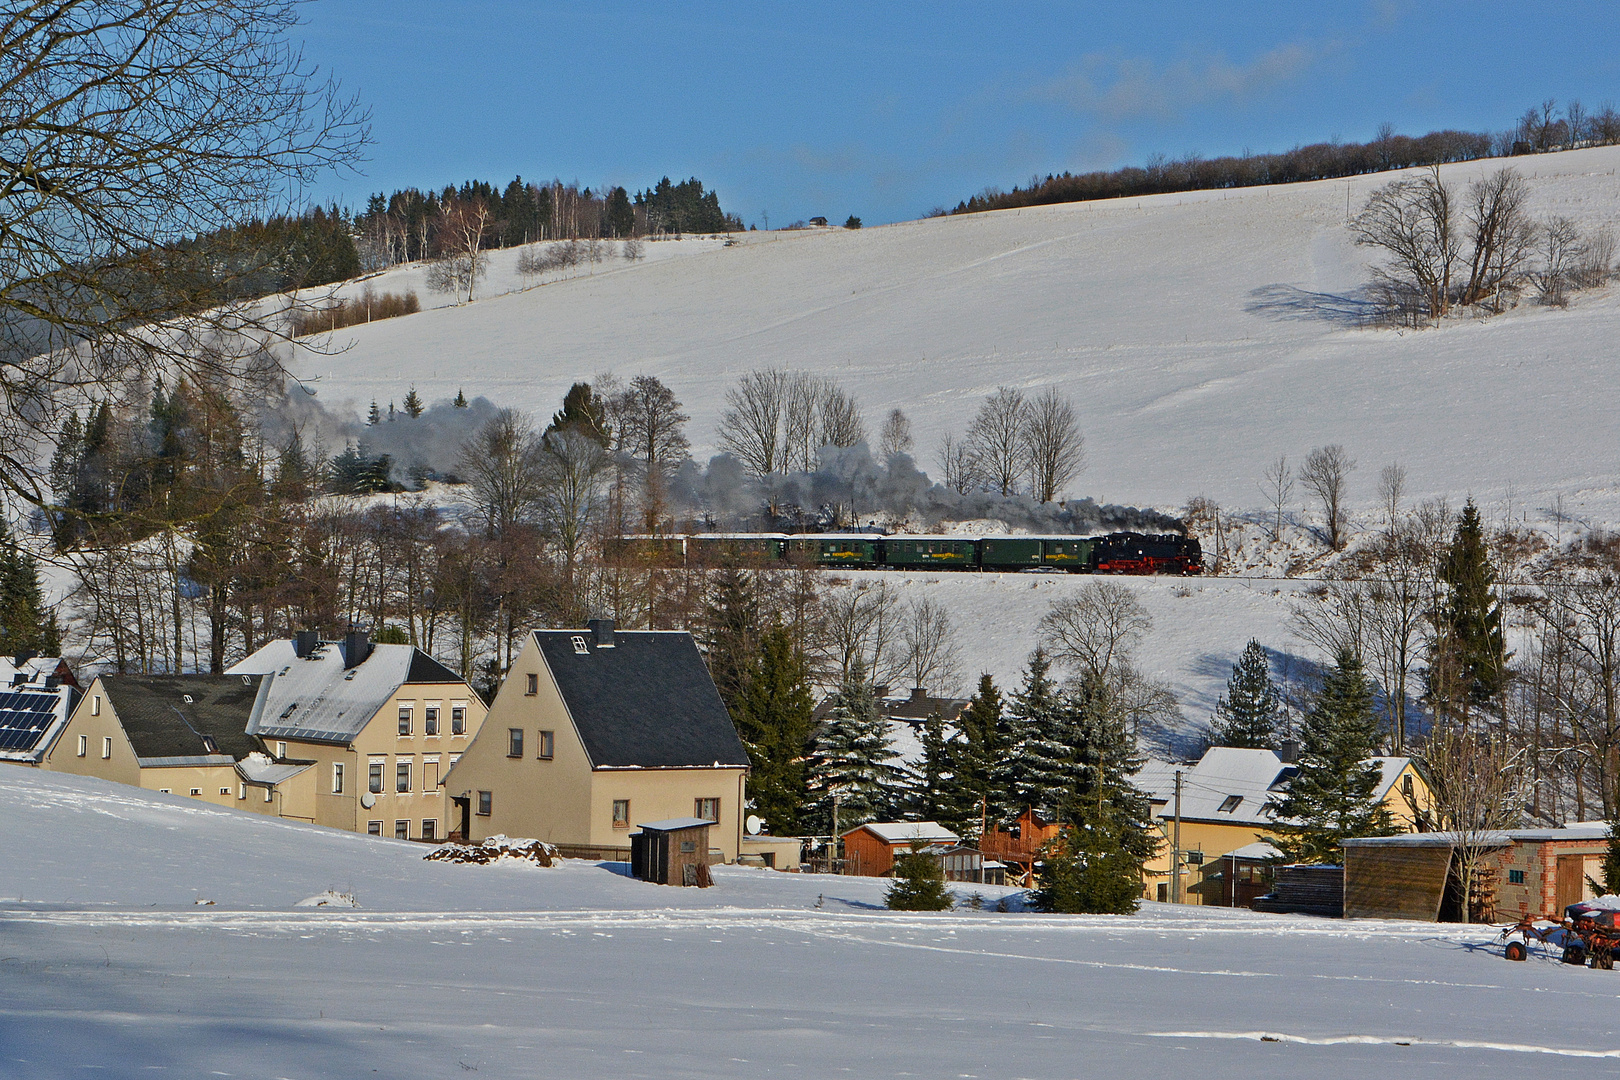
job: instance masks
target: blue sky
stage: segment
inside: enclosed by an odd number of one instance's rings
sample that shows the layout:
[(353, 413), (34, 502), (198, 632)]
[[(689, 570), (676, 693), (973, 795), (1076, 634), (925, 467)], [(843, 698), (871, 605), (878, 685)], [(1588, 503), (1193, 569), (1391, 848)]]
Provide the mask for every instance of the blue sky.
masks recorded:
[(1364, 141), (1384, 120), (1413, 135), (1440, 127), (1499, 130), (1543, 98), (1620, 103), (1620, 23), (1613, 3), (1400, 2), (1059, 4), (995, 3), (557, 3), (490, 0), (316, 0), (304, 7), (306, 54), (370, 104), (375, 141), (361, 176), (335, 177), (310, 194), (359, 206), (371, 191), (522, 176), (642, 188), (663, 177), (700, 176), (744, 222), (778, 226), (816, 214), (874, 224), (912, 218), (991, 186), (1008, 188), (1038, 174), (1140, 163), (1152, 154), (1214, 156), (1333, 139)]

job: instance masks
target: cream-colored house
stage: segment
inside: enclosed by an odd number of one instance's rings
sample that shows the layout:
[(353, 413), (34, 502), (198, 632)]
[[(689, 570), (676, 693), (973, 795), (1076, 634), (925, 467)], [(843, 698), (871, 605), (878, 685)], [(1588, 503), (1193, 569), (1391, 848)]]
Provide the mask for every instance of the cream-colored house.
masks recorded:
[(443, 840), (449, 832), (443, 778), (479, 733), (487, 709), (465, 680), (413, 645), (372, 644), (365, 633), (350, 633), (340, 641), (324, 641), (312, 632), (270, 642), (228, 670), (229, 675), (271, 675), (265, 706), (246, 730), (263, 744), (273, 760), (263, 766), (267, 777), (295, 767), (308, 766), (309, 778), (303, 803), (282, 812), (334, 828), (405, 839)]
[[(1180, 815), (1180, 903), (1246, 907), (1249, 900), (1268, 891), (1271, 868), (1279, 854), (1270, 844), (1276, 822), (1271, 806), (1284, 795), (1297, 767), (1271, 750), (1213, 747), (1197, 763), (1185, 764), (1149, 760), (1133, 780), (1137, 787), (1148, 794), (1165, 841), (1157, 854), (1144, 865), (1144, 897), (1163, 901), (1178, 898), (1171, 876), (1171, 850), (1176, 818), (1176, 772), (1181, 774)], [(1382, 774), (1377, 794), (1401, 831), (1414, 831), (1415, 811), (1429, 807), (1429, 789), (1413, 759), (1405, 757), (1375, 757)]]
[(530, 632), (478, 734), (445, 781), (450, 800), (458, 808), (460, 831), (472, 842), (497, 834), (538, 838), (584, 856), (628, 858), (631, 832), (641, 823), (691, 817), (714, 821), (709, 844), (730, 862), (740, 851), (747, 755), (691, 635), (681, 631), (616, 631), (611, 620), (593, 620), (587, 629)]
[(306, 800), (309, 765), (276, 765), (247, 730), (264, 708), (271, 677), (255, 675), (204, 675), (148, 676), (109, 675), (96, 678), (74, 708), (63, 731), (39, 763), (52, 771), (94, 776), (154, 791), (192, 797), (211, 804), (280, 816)]

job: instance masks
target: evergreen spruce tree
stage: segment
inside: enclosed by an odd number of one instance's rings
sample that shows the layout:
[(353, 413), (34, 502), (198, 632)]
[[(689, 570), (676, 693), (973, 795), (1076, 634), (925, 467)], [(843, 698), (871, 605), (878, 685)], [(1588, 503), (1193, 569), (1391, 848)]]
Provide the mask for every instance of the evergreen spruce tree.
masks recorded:
[(1482, 705), (1498, 696), (1505, 682), (1507, 657), (1502, 632), (1502, 610), (1494, 592), (1496, 578), (1487, 553), (1483, 526), (1472, 499), (1467, 502), (1439, 572), (1450, 593), (1440, 614), (1441, 632), (1437, 637), (1439, 654), (1431, 665), (1431, 688), (1443, 702), (1457, 708)]
[(464, 390), (458, 388), (458, 393), (453, 402), (453, 407), (458, 408), (465, 408), (469, 407), (469, 401), (465, 398)]
[(808, 664), (788, 629), (777, 622), (762, 634), (757, 655), (732, 714), (752, 764), (746, 788), (754, 807), (775, 835), (792, 835), (799, 832), (807, 794), (808, 764), (807, 755), (814, 728)]
[(425, 410), (425, 406), (413, 385), (403, 399), (402, 406), (404, 412), (413, 419), (420, 417)]
[(1068, 747), (1066, 783), (1056, 795), (1056, 817), (1065, 829), (1049, 847), (1041, 868), (1042, 887), (1035, 896), (1038, 906), (1051, 911), (1128, 914), (1136, 910), (1141, 894), (1142, 864), (1156, 852), (1160, 840), (1153, 824), (1150, 801), (1129, 779), (1142, 767), (1123, 710), (1116, 707), (1103, 680), (1092, 676), (1062, 696), (1057, 712), (1057, 728)]
[(759, 645), (758, 629), (762, 620), (754, 583), (747, 571), (728, 566), (715, 573), (712, 589), (704, 607), (702, 642), (709, 671), (728, 709), (735, 709), (744, 688), (750, 668), (754, 665)]
[(562, 409), (554, 414), (545, 433), (566, 430), (576, 431), (597, 442), (606, 449), (612, 440), (607, 418), (606, 403), (595, 394), (589, 383), (579, 382), (572, 385), (565, 396)]
[(1615, 821), (1610, 821), (1606, 848), (1600, 870), (1601, 880), (1592, 883), (1600, 895), (1620, 895), (1620, 832)]
[(816, 735), (812, 751), (810, 788), (817, 800), (813, 811), (819, 828), (831, 828), (834, 796), (838, 797), (840, 830), (886, 817), (892, 809), (893, 797), (902, 773), (892, 762), (896, 755), (891, 745), (887, 726), (863, 663), (858, 658), (850, 667), (833, 699), (831, 712)]
[(61, 643), (54, 612), (46, 606), (38, 575), (38, 566), (33, 556), (18, 545), (6, 524), (0, 520), (0, 655), (13, 656), (26, 651), (47, 655), (60, 655)]
[(942, 822), (961, 834), (961, 823), (956, 815), (957, 803), (953, 798), (952, 777), (949, 771), (953, 744), (948, 739), (943, 718), (937, 709), (924, 721), (921, 738), (922, 756), (911, 779), (907, 810), (915, 818)]
[(950, 909), (955, 899), (946, 887), (941, 860), (927, 852), (927, 842), (914, 841), (910, 851), (895, 860), (894, 879), (886, 893), (885, 902), (888, 909), (906, 911), (938, 911)]
[(1272, 748), (1275, 738), (1281, 697), (1270, 675), (1269, 661), (1264, 649), (1257, 640), (1251, 639), (1232, 670), (1226, 695), (1219, 699), (1216, 708), (1216, 719), (1212, 726), (1212, 741), (1217, 746), (1259, 749)]
[(376, 426), (382, 422), (382, 416), (380, 408), (376, 400), (372, 400), (368, 413), (366, 424), (369, 426)]
[(977, 691), (956, 721), (960, 737), (945, 744), (948, 778), (944, 786), (944, 809), (939, 819), (963, 835), (978, 832), (982, 814), (987, 821), (1000, 822), (1008, 800), (1000, 787), (1009, 750), (1010, 734), (1000, 691), (989, 673), (982, 676)]
[(1050, 662), (1043, 649), (1037, 648), (1030, 658), (1022, 687), (1014, 693), (1012, 710), (1017, 746), (1014, 786), (1017, 813), (1032, 807), (1049, 819), (1055, 814), (1062, 793), (1068, 781), (1067, 770), (1071, 750), (1061, 725), (1059, 689), (1049, 676)]
[(1339, 843), (1348, 838), (1388, 835), (1396, 831), (1388, 811), (1377, 796), (1383, 770), (1371, 759), (1378, 751), (1379, 723), (1373, 711), (1373, 694), (1359, 656), (1350, 648), (1342, 648), (1314, 703), (1301, 724), (1298, 769), (1285, 796), (1277, 805), (1276, 845), (1293, 862), (1335, 864), (1341, 858)]

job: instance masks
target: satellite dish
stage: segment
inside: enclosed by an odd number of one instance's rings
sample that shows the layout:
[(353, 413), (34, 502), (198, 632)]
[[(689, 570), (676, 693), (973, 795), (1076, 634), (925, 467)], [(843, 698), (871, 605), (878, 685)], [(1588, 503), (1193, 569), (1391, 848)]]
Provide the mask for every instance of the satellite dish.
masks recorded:
[(375, 794), (368, 792), (364, 792), (360, 797), (360, 803), (362, 807), (369, 810), (375, 806), (377, 801)]
[(758, 835), (763, 827), (763, 823), (760, 817), (754, 814), (749, 814), (745, 821), (745, 829), (749, 835)]

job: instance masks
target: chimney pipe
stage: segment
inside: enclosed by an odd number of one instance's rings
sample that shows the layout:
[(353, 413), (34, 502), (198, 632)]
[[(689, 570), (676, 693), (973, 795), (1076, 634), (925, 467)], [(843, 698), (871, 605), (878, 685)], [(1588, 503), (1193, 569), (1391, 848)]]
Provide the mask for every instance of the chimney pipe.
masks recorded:
[(39, 654), (33, 651), (25, 650), (17, 653), (13, 660), (13, 667), (21, 668)]
[(1286, 764), (1296, 764), (1298, 756), (1298, 744), (1296, 740), (1290, 739), (1285, 739), (1281, 743), (1277, 753), (1280, 760)]
[(911, 701), (915, 703), (922, 703), (926, 702), (928, 695), (926, 688), (922, 687), (914, 687), (911, 691)]
[(314, 654), (319, 645), (319, 632), (314, 630), (301, 630), (296, 633), (294, 641), (295, 655), (300, 658), (307, 658)]
[(595, 647), (600, 648), (612, 648), (616, 646), (615, 635), (615, 622), (610, 619), (592, 619), (587, 622), (587, 628), (593, 636)]
[(369, 640), (369, 634), (365, 631), (354, 630), (346, 634), (343, 645), (346, 668), (356, 668), (367, 659), (371, 653), (372, 646)]

